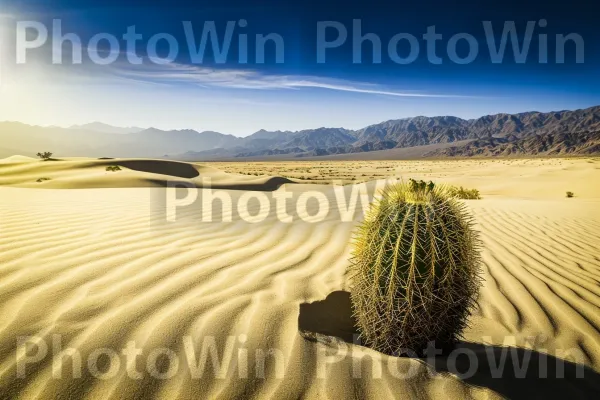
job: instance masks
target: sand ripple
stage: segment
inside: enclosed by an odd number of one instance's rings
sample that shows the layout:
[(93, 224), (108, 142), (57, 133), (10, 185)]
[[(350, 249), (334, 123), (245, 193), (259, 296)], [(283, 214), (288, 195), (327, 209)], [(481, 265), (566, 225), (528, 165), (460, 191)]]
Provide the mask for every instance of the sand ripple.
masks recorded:
[[(514, 397), (514, 381), (462, 380), (446, 372), (432, 378), (427, 362), (399, 359), (397, 369), (416, 368), (410, 379), (398, 379), (385, 362), (380, 379), (371, 379), (374, 352), (356, 346), (356, 355), (326, 366), (319, 355), (332, 346), (305, 340), (298, 332), (298, 305), (324, 299), (330, 292), (347, 289), (345, 275), (352, 224), (329, 219), (318, 223), (284, 224), (271, 217), (260, 223), (196, 223), (190, 214), (188, 223), (160, 226), (152, 223), (153, 195), (150, 189), (50, 190), (0, 188), (0, 398), (125, 398), (130, 399), (249, 398), (293, 399), (302, 398), (465, 398)], [(598, 203), (545, 200), (483, 200), (469, 203), (482, 233), (485, 284), (465, 340), (485, 346), (514, 345), (561, 358), (564, 349), (574, 349), (591, 371), (600, 371), (600, 268)], [(110, 380), (95, 379), (84, 365), (81, 378), (68, 378), (73, 362), (63, 364), (64, 378), (54, 379), (52, 356), (27, 367), (26, 378), (17, 379), (16, 337), (34, 335), (51, 345), (53, 335), (62, 334), (62, 348), (77, 348), (85, 361), (96, 348), (107, 348), (120, 352), (131, 341), (144, 350), (135, 369), (143, 372), (141, 379), (131, 379), (124, 365)], [(232, 365), (222, 377), (209, 362), (203, 377), (194, 378), (185, 364), (186, 345), (194, 349), (198, 357), (206, 337), (213, 337), (221, 358), (229, 340), (234, 346)], [(153, 348), (169, 348), (181, 361), (177, 374), (169, 379), (158, 379), (143, 369)], [(584, 390), (597, 379), (593, 374), (584, 382), (568, 380), (559, 382), (567, 390)], [(256, 359), (256, 351), (278, 350), (265, 358), (264, 369)], [(248, 353), (245, 375), (240, 369), (239, 358)], [(542, 390), (545, 382), (531, 381), (532, 390)], [(353, 369), (362, 372), (362, 378), (353, 378)], [(526, 382), (518, 388), (527, 391)]]

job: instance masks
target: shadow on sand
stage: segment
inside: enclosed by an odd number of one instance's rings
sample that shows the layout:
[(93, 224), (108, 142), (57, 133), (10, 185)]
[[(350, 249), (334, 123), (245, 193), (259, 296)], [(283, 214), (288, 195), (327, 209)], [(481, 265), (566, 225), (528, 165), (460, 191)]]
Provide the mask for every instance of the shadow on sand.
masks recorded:
[(199, 176), (199, 172), (192, 164), (181, 162), (161, 160), (119, 160), (117, 164), (133, 170), (157, 174), (173, 176), (175, 177), (191, 179)]
[[(190, 163), (165, 160), (126, 160), (106, 161), (113, 159), (107, 158), (101, 158), (105, 161), (100, 165), (117, 165), (125, 167), (132, 170), (149, 173), (163, 175), (173, 177), (169, 179), (161, 179), (149, 178), (146, 180), (154, 185), (165, 187), (170, 186), (174, 187), (178, 186), (187, 187), (192, 184), (199, 188), (202, 187), (199, 181), (178, 180), (177, 178), (189, 179), (200, 178), (201, 175), (196, 166)], [(281, 185), (294, 182), (284, 177), (272, 177), (263, 181), (259, 180), (255, 182), (239, 182), (229, 183), (213, 182), (210, 187), (217, 190), (264, 191), (276, 191)]]
[[(597, 398), (600, 394), (600, 374), (585, 366), (531, 350), (493, 346), (476, 343), (460, 342), (455, 348), (456, 353), (429, 358), (419, 358), (418, 360), (429, 365), (437, 372), (459, 374), (467, 384), (488, 388), (507, 398), (514, 399), (549, 398)], [(317, 334), (336, 337), (348, 343), (354, 344), (353, 340), (358, 334), (352, 314), (350, 294), (344, 291), (336, 291), (331, 293), (322, 301), (301, 304), (298, 325), (304, 337), (309, 339)], [(504, 364), (504, 368), (497, 367)]]

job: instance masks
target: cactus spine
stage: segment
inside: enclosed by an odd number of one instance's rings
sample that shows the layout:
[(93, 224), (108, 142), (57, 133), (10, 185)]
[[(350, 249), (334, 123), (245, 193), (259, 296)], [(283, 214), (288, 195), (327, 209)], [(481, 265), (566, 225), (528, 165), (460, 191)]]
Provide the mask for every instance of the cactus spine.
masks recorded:
[(410, 350), (420, 355), (430, 342), (434, 341), (437, 348), (451, 346), (458, 340), (473, 307), (481, 280), (479, 273), (479, 239), (472, 227), (472, 218), (465, 209), (465, 205), (449, 195), (443, 187), (437, 187), (433, 184), (411, 180), (408, 184), (403, 183), (387, 187), (379, 200), (375, 201), (354, 236), (354, 248), (349, 269), (353, 310), (363, 343), (381, 352), (398, 355)]

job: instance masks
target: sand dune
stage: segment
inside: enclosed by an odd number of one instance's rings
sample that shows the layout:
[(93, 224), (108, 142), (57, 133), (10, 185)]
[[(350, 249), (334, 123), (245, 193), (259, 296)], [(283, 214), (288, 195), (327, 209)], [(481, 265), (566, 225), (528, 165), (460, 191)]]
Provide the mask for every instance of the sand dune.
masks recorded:
[[(69, 160), (69, 166), (18, 159), (0, 164), (0, 184), (21, 187), (0, 187), (0, 399), (83, 398), (147, 399), (254, 398), (288, 399), (307, 398), (517, 398), (550, 397), (591, 398), (600, 391), (600, 278), (598, 197), (550, 198), (542, 190), (537, 198), (519, 199), (502, 190), (511, 184), (499, 179), (485, 185), (484, 200), (466, 202), (474, 214), (483, 239), (484, 285), (462, 347), (475, 353), (477, 368), (473, 374), (462, 377), (448, 367), (443, 355), (432, 361), (383, 356), (361, 346), (345, 344), (350, 334), (345, 270), (348, 264), (350, 235), (355, 222), (342, 222), (333, 214), (318, 222), (282, 223), (273, 211), (259, 223), (249, 223), (234, 215), (233, 222), (201, 222), (203, 211), (198, 207), (183, 208), (176, 223), (165, 223), (162, 207), (166, 189), (148, 182), (148, 176), (161, 180), (171, 176), (195, 183), (194, 171), (187, 166), (124, 160)], [(84, 361), (80, 379), (70, 376), (75, 364), (65, 355), (62, 380), (52, 376), (58, 372), (51, 356), (27, 365), (25, 377), (18, 378), (17, 337), (35, 335), (52, 349), (53, 335), (61, 335), (62, 349), (76, 348)], [(96, 379), (86, 364), (97, 348), (117, 351), (121, 365), (109, 379)], [(207, 339), (214, 341), (220, 360), (232, 350), (222, 376), (209, 359), (201, 377), (187, 366), (190, 349), (198, 359)], [(271, 178), (225, 174), (212, 168), (193, 165), (193, 169), (225, 185), (265, 183)], [(124, 187), (98, 190), (39, 190), (29, 180), (50, 173), (58, 187), (75, 187), (88, 178), (96, 188), (108, 183)], [(174, 376), (162, 380), (147, 370), (147, 365), (158, 365), (159, 372), (173, 371), (173, 361), (151, 355), (158, 348), (170, 349), (180, 364)], [(312, 190), (323, 194), (322, 202), (336, 198), (332, 185), (285, 185), (277, 189), (297, 193)], [(507, 367), (498, 379), (488, 363), (491, 354), (499, 360), (504, 345), (521, 349), (507, 355)], [(135, 365), (126, 366), (122, 352), (132, 340), (142, 351)], [(528, 354), (531, 359), (526, 379), (519, 379), (512, 368)], [(105, 173), (103, 166), (117, 164), (127, 168), (122, 179)], [(548, 176), (568, 181), (569, 170), (558, 169)], [(459, 358), (460, 373), (474, 364)], [(320, 203), (308, 202), (308, 213), (314, 215)], [(248, 191), (226, 190), (235, 200)], [(565, 378), (557, 378), (556, 363), (563, 366)], [(338, 361), (339, 349), (347, 349), (349, 354)], [(99, 369), (113, 366), (100, 357)], [(130, 378), (131, 369), (142, 373), (139, 379)], [(546, 379), (537, 372), (548, 363)], [(489, 164), (499, 178), (503, 168)], [(250, 213), (258, 212), (258, 204), (251, 203)], [(313, 337), (299, 332), (309, 328)], [(589, 174), (598, 174), (591, 163)], [(580, 368), (564, 359), (586, 366)]]
[[(292, 182), (287, 179), (279, 177), (234, 175), (223, 172), (217, 169), (197, 164), (163, 160), (131, 159), (101, 159), (75, 158), (43, 161), (21, 156), (13, 156), (0, 161), (0, 185), (39, 188), (69, 189), (98, 188), (164, 187), (168, 184), (186, 184), (196, 187), (203, 187), (207, 183), (202, 179), (209, 179), (210, 187), (239, 190), (273, 190), (282, 184)], [(122, 170), (115, 172), (107, 171), (106, 167), (117, 166)]]

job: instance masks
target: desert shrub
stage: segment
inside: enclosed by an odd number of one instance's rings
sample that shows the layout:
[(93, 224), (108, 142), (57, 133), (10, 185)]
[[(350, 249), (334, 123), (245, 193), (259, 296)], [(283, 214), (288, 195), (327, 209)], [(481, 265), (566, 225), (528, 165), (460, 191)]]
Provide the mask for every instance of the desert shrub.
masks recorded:
[(42, 182), (51, 180), (52, 179), (45, 177), (44, 177), (37, 179), (36, 182), (40, 183)]
[(566, 193), (566, 197), (569, 198), (570, 198), (574, 197), (574, 193), (570, 191), (567, 191)]
[(363, 222), (354, 234), (353, 250), (348, 271), (351, 284), (351, 297), (354, 313), (363, 343), (383, 353), (397, 355), (409, 349), (420, 355), (430, 342), (434, 340), (437, 347), (450, 347), (458, 340), (474, 305), (480, 282), (480, 263), (478, 234), (472, 229), (472, 218), (463, 204), (450, 195), (446, 187), (436, 187), (431, 183), (412, 181), (389, 186), (384, 190), (380, 198), (372, 204)]
[(472, 200), (476, 200), (481, 199), (480, 192), (476, 189), (468, 189), (461, 186), (460, 187), (454, 186), (448, 186), (447, 190), (449, 195), (456, 198), (461, 199)]
[(35, 155), (44, 161), (50, 160), (53, 154), (52, 152), (43, 152), (41, 153), (39, 152)]
[(106, 167), (106, 171), (110, 171), (114, 172), (119, 171), (122, 169), (117, 165), (114, 165)]

